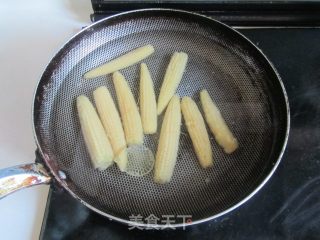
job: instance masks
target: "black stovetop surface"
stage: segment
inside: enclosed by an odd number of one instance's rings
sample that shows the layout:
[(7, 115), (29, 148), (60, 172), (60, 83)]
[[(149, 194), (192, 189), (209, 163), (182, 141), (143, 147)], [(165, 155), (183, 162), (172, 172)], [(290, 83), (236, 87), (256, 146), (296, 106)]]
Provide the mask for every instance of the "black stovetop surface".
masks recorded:
[(320, 28), (284, 28), (280, 29), (250, 29), (240, 30), (260, 48), (274, 64), (283, 79), (289, 98), (291, 110), (291, 127), (288, 145), (280, 165), (271, 179), (258, 193), (242, 206), (228, 214), (214, 220), (201, 224), (189, 227), (185, 230), (129, 230), (127, 226), (112, 221), (93, 212), (62, 190), (54, 187), (50, 190), (40, 238), (45, 239), (143, 239), (237, 239), (319, 239), (320, 233), (320, 97)]

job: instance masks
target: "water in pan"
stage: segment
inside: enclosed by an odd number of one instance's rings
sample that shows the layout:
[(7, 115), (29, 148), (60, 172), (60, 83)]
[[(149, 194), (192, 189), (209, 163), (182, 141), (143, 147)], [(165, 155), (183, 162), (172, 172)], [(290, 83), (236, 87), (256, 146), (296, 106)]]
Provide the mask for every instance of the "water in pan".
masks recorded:
[[(207, 29), (178, 20), (161, 18), (142, 19), (116, 24), (107, 28), (102, 28), (90, 33), (80, 42), (76, 42), (65, 55), (63, 60), (51, 77), (53, 81), (46, 91), (45, 96), (46, 100), (41, 109), (41, 117), (40, 138), (49, 157), (56, 160), (60, 169), (66, 173), (68, 180), (68, 187), (81, 198), (97, 209), (115, 216), (126, 219), (132, 214), (139, 214), (146, 216), (153, 214), (160, 216), (166, 214), (183, 214), (192, 215), (194, 220), (211, 216), (226, 209), (242, 199), (254, 189), (263, 176), (265, 167), (270, 164), (269, 153), (272, 147), (272, 115), (262, 79), (267, 77), (263, 72), (257, 71), (258, 67), (252, 59), (232, 45), (217, 32), (211, 32)], [(181, 96), (191, 96), (199, 105), (199, 91), (206, 88), (219, 107), (226, 121), (239, 141), (240, 148), (232, 155), (225, 154), (210, 133), (213, 154), (215, 163), (213, 168), (205, 170), (200, 167), (184, 124), (182, 124), (179, 150), (177, 163), (171, 183), (164, 185), (155, 184), (152, 179), (153, 173), (141, 178), (130, 176), (120, 172), (115, 165), (103, 172), (92, 169), (80, 130), (75, 103), (77, 95), (85, 94), (92, 100), (92, 93), (95, 88), (104, 85), (108, 87), (115, 101), (116, 97), (110, 75), (90, 80), (83, 80), (82, 75), (87, 71), (130, 50), (146, 44), (153, 44), (156, 52), (145, 61), (151, 72), (157, 97), (167, 65), (173, 51), (185, 51), (189, 56), (187, 68), (177, 92)], [(137, 64), (122, 71), (128, 82), (136, 99), (138, 99), (139, 68)], [(145, 145), (155, 153), (158, 140), (158, 134), (145, 136)], [(160, 115), (158, 130), (159, 134), (161, 121)]]

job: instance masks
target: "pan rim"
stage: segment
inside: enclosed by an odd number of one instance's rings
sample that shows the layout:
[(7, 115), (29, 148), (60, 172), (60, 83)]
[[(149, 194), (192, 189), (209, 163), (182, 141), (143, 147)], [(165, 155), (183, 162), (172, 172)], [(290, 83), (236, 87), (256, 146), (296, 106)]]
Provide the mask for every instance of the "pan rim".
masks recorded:
[[(207, 16), (194, 12), (176, 9), (162, 8), (148, 8), (146, 9), (141, 9), (128, 11), (113, 15), (100, 20), (84, 28), (66, 41), (56, 52), (45, 67), (37, 84), (33, 95), (32, 114), (32, 129), (36, 144), (36, 145), (45, 164), (49, 169), (55, 180), (73, 197), (79, 201), (84, 205), (95, 212), (110, 219), (126, 225), (140, 227), (146, 227), (149, 225), (145, 223), (138, 223), (111, 215), (96, 208), (82, 199), (70, 189), (52, 168), (45, 153), (43, 152), (36, 129), (35, 118), (35, 106), (37, 94), (41, 83), (42, 82), (46, 72), (52, 62), (52, 60), (60, 54), (67, 44), (89, 29), (105, 21), (118, 17), (131, 14), (148, 11), (155, 12), (172, 12), (191, 15), (203, 18), (216, 24), (221, 25), (230, 31), (231, 31), (243, 38), (251, 47), (257, 51), (269, 65), (276, 76), (282, 92), (285, 103), (286, 113), (286, 128), (282, 147), (271, 170), (263, 180), (258, 184), (256, 188), (240, 201), (221, 212), (208, 217), (197, 220), (190, 223), (174, 223), (170, 225), (174, 228), (180, 228), (202, 223), (215, 219), (232, 211), (244, 204), (256, 194), (269, 180), (276, 170), (280, 163), (286, 148), (288, 141), (290, 129), (290, 110), (288, 96), (281, 78), (275, 67), (262, 51), (261, 49), (257, 47), (254, 43), (241, 33), (229, 26), (221, 22)], [(157, 224), (153, 226), (158, 227), (164, 226), (163, 224)]]

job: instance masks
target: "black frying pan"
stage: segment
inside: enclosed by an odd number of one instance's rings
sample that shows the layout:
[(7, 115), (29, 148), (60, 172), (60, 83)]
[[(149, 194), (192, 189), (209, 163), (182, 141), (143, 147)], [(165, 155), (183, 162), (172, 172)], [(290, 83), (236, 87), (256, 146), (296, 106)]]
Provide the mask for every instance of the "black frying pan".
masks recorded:
[[(84, 29), (65, 44), (48, 65), (39, 82), (34, 99), (33, 116), (34, 132), (37, 144), (47, 171), (38, 163), (0, 170), (0, 193), (1, 197), (20, 188), (32, 185), (51, 182), (53, 178), (72, 195), (92, 210), (120, 222), (134, 224), (145, 224), (130, 222), (130, 215), (139, 214), (145, 217), (153, 214), (159, 218), (164, 215), (173, 215), (175, 219), (174, 227), (181, 226), (185, 223), (181, 216), (190, 215), (193, 223), (198, 223), (217, 217), (234, 209), (242, 204), (257, 192), (269, 179), (278, 165), (286, 145), (289, 131), (289, 109), (287, 96), (280, 78), (273, 66), (259, 49), (245, 37), (231, 28), (210, 18), (193, 13), (178, 10), (148, 9), (119, 14), (100, 21)], [(86, 81), (82, 77), (85, 72), (128, 51), (146, 44), (152, 44), (155, 48), (155, 53), (146, 60), (153, 78), (157, 95), (171, 54), (175, 51), (188, 52), (189, 60), (184, 77), (177, 91), (180, 96), (191, 96), (199, 103), (199, 91), (205, 87), (215, 100), (229, 126), (239, 141), (239, 149), (231, 155), (226, 155), (210, 136), (215, 162), (213, 169), (203, 170), (198, 163), (185, 127), (183, 125), (177, 163), (172, 180), (168, 185), (157, 185), (152, 180), (152, 173), (144, 177), (133, 177), (120, 172), (115, 166), (103, 171), (94, 170), (91, 165), (80, 130), (75, 104), (76, 96), (84, 94), (92, 98), (92, 92), (97, 86), (106, 85), (115, 98), (112, 82), (109, 75)], [(133, 66), (122, 71), (137, 98), (138, 92), (138, 66)], [(145, 137), (145, 145), (156, 152), (158, 134)]]

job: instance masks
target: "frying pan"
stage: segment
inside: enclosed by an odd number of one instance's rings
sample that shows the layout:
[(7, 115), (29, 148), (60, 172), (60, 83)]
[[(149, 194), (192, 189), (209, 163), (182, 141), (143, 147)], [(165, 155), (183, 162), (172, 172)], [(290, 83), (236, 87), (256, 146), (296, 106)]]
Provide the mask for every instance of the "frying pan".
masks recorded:
[[(278, 165), (282, 156), (287, 142), (289, 130), (289, 108), (287, 96), (282, 81), (272, 64), (256, 46), (241, 34), (228, 26), (202, 15), (178, 10), (160, 9), (149, 9), (121, 13), (100, 21), (84, 29), (65, 44), (53, 58), (45, 70), (39, 82), (34, 96), (33, 115), (34, 135), (43, 163), (30, 164), (4, 169), (0, 173), (0, 192), (1, 198), (21, 188), (44, 183), (58, 184), (87, 207), (102, 215), (126, 224), (146, 226), (146, 223), (132, 221), (129, 217), (134, 214), (146, 217), (152, 214), (159, 218), (165, 215), (170, 215), (176, 218), (172, 226), (176, 227), (203, 222), (220, 216), (238, 207), (254, 195), (269, 179)], [(177, 92), (181, 96), (190, 96), (199, 104), (199, 90), (207, 89), (220, 109), (224, 118), (239, 141), (239, 149), (231, 155), (226, 155), (216, 143), (212, 135), (210, 139), (215, 163), (211, 169), (202, 169), (198, 163), (191, 140), (183, 123), (177, 163), (171, 182), (164, 185), (155, 184), (152, 179), (152, 173), (143, 177), (133, 177), (121, 172), (114, 166), (104, 171), (98, 171), (92, 168), (81, 133), (75, 105), (75, 98), (83, 93), (92, 99), (92, 91), (99, 86), (106, 85), (115, 99), (115, 94), (110, 75), (100, 77), (90, 80), (83, 79), (83, 74), (89, 70), (128, 51), (147, 44), (152, 44), (155, 48), (155, 53), (145, 60), (153, 78), (156, 93), (158, 95), (166, 67), (173, 51), (183, 51), (188, 53), (189, 60), (185, 74)], [(122, 70), (136, 98), (138, 94), (138, 65)], [(155, 152), (159, 135), (146, 135), (143, 144)], [(178, 216), (189, 215), (193, 222), (184, 223)]]

